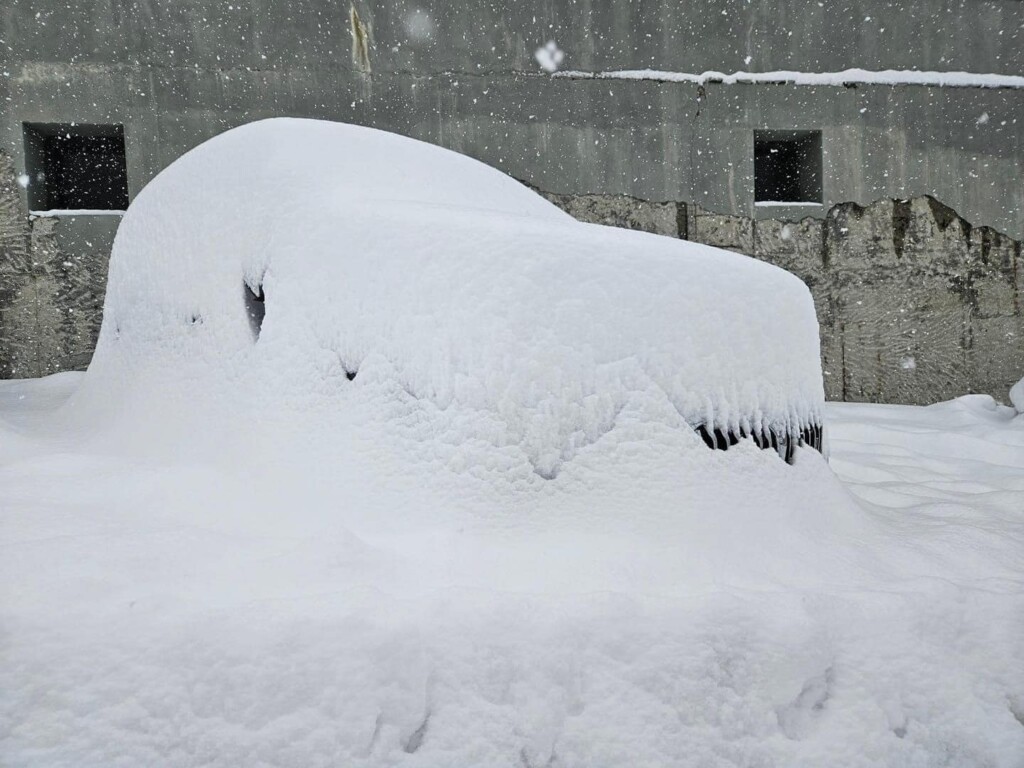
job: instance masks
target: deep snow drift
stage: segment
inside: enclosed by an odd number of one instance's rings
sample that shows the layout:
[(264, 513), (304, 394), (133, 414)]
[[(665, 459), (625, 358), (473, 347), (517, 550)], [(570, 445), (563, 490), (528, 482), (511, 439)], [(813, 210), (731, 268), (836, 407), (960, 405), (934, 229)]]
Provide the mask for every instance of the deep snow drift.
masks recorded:
[(56, 426), (50, 414), (81, 378), (71, 374), (37, 382), (0, 382), (0, 649), (0, 755), (9, 766), (382, 766), (1019, 766), (1024, 752), (1024, 563), (1024, 421), (977, 396), (930, 408), (831, 406), (833, 464), (863, 503), (848, 498), (816, 452), (801, 451), (793, 468), (747, 444), (726, 453), (687, 449), (681, 435), (636, 421), (616, 442), (593, 445), (559, 477), (509, 496), (465, 473), (400, 462), (381, 450), (389, 440), (369, 429), (311, 445), (298, 435), (277, 445), (251, 444), (225, 456), (130, 454)]
[[(746, 439), (726, 452), (706, 450), (693, 424), (800, 426), (823, 416), (813, 311), (805, 288), (785, 273), (734, 255), (658, 238), (576, 224), (509, 180), (433, 148), (348, 127), (278, 121), (248, 127), (188, 155), (139, 196), (117, 237), (102, 342), (90, 372), (0, 385), (0, 764), (15, 766), (780, 766), (1019, 766), (1024, 752), (1024, 531), (1024, 421), (1014, 411), (977, 396), (926, 409), (833, 408), (834, 464), (853, 496), (815, 450), (798, 450), (792, 467)], [(357, 147), (346, 155), (322, 155), (320, 132)]]

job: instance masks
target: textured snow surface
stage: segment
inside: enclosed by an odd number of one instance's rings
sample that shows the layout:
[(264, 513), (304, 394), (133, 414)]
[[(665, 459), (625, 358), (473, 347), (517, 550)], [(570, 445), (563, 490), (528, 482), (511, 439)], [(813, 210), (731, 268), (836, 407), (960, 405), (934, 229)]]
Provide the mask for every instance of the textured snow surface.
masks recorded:
[(917, 85), (941, 87), (1024, 88), (1024, 76), (954, 71), (882, 70), (877, 71), (853, 68), (835, 72), (809, 72), (782, 70), (765, 72), (742, 72), (726, 73), (715, 71), (691, 73), (650, 69), (636, 70), (614, 70), (595, 72), (564, 70), (552, 76), (580, 79), (607, 79), (648, 80), (665, 82), (712, 83), (734, 84), (739, 83), (786, 83), (811, 86), (840, 86), (850, 83), (889, 85)]
[[(311, 120), (275, 119), (229, 131), (188, 153), (159, 175), (134, 201), (118, 232), (111, 259), (103, 328), (78, 406), (89, 414), (110, 403), (132, 424), (156, 403), (161, 413), (229, 410), (247, 421), (266, 418), (267, 411), (320, 399), (342, 410), (360, 387), (415, 403), (415, 419), (430, 423), (443, 444), (457, 444), (467, 465), (487, 464), (496, 450), (504, 461), (527, 462), (541, 477), (551, 477), (582, 448), (614, 429), (628, 409), (652, 413), (668, 427), (706, 424), (732, 431), (797, 431), (819, 421), (823, 398), (815, 312), (807, 287), (789, 273), (747, 257), (655, 235), (579, 223), (506, 175), (471, 159), (431, 145), (371, 129)], [(245, 288), (265, 294), (265, 318), (256, 343)]]
[(1024, 421), (979, 395), (927, 408), (829, 405), (835, 477), (818, 453), (800, 449), (793, 467), (745, 442), (724, 454), (693, 445), (692, 431), (671, 429), (642, 411), (584, 451), (554, 479), (510, 489), (486, 477), (408, 459), (421, 450), (415, 410), (396, 402), (388, 420), (379, 419), (380, 396), (354, 398), (344, 422), (327, 409), (270, 423), (212, 451), (202, 430), (172, 450), (113, 442), (75, 424), (58, 407), (83, 377), (67, 374), (36, 381), (0, 382), (0, 754), (6, 766), (815, 766), (1019, 766), (1024, 750)]
[(1024, 378), (1023, 378), (1011, 388), (1009, 395), (1011, 402), (1018, 412), (1024, 413)]
[(806, 287), (784, 272), (739, 256), (671, 240), (576, 223), (517, 184), (471, 160), (376, 131), (301, 121), (270, 121), (231, 132), (186, 155), (138, 196), (117, 235), (100, 346), (89, 372), (0, 385), (0, 762), (6, 766), (815, 766), (1019, 766), (1024, 750), (1024, 530), (1024, 424), (1014, 410), (976, 396), (926, 409), (834, 408), (835, 475), (818, 452), (800, 448), (791, 467), (746, 439), (726, 452), (707, 450), (692, 424), (798, 425), (823, 417), (815, 317)]
[(50, 210), (39, 210), (30, 212), (31, 216), (42, 218), (67, 217), (90, 216), (124, 216), (126, 212), (121, 210), (97, 209), (52, 209)]

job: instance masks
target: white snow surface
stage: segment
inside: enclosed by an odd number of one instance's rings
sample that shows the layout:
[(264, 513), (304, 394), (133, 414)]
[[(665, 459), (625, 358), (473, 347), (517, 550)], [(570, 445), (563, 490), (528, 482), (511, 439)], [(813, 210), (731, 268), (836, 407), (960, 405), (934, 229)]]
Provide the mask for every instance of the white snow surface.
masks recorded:
[(1024, 413), (1024, 378), (1023, 378), (1011, 388), (1009, 395), (1011, 402), (1018, 412)]
[[(186, 156), (138, 196), (117, 235), (101, 343), (88, 373), (0, 383), (0, 759), (4, 766), (786, 766), (1020, 766), (1024, 748), (1024, 416), (981, 395), (925, 408), (822, 405), (813, 310), (805, 288), (781, 271), (712, 249), (576, 223), (511, 181), (471, 160), (364, 129), (274, 120), (232, 132)], [(712, 412), (716, 420), (830, 418), (834, 472), (818, 452), (799, 448), (792, 466), (745, 440), (725, 452), (708, 450), (686, 421)], [(266, 316), (257, 341), (246, 313), (243, 280), (266, 289)]]
[[(1024, 752), (1024, 416), (977, 395), (927, 408), (830, 404), (834, 475), (818, 453), (800, 449), (793, 467), (745, 442), (726, 453), (692, 448), (692, 436), (639, 414), (583, 452), (556, 479), (499, 493), (487, 478), (408, 460), (404, 436), (351, 415), (343, 432), (325, 410), (307, 419), (273, 422), (216, 454), (203, 451), (204, 434), (170, 452), (103, 440), (69, 421), (60, 405), (83, 380), (77, 373), (0, 385), (0, 753), (6, 766), (825, 766), (1019, 766)], [(413, 411), (394, 405), (393, 419), (419, 421)]]
[(822, 203), (818, 202), (802, 201), (794, 201), (790, 202), (784, 201), (757, 201), (753, 204), (757, 207), (821, 207)]
[[(142, 191), (121, 223), (112, 253), (102, 333), (77, 409), (92, 416), (111, 405), (130, 430), (156, 406), (161, 421), (178, 411), (177, 433), (229, 413), (248, 425), (294, 405), (306, 411), (314, 400), (342, 410), (365, 389), (408, 404), (452, 461), (473, 468), (513, 462), (546, 478), (637, 411), (671, 428), (705, 423), (737, 432), (772, 428), (792, 432), (819, 421), (823, 398), (815, 311), (806, 286), (789, 273), (742, 255), (658, 236), (577, 222), (518, 182), (474, 160), (418, 141), (362, 127), (310, 120), (276, 119), (251, 124), (223, 134), (181, 157)], [(264, 289), (266, 318), (256, 343), (244, 300), (245, 285)]]
[(551, 76), (578, 79), (604, 79), (647, 80), (664, 82), (711, 83), (735, 84), (740, 83), (785, 83), (810, 86), (840, 86), (850, 83), (885, 85), (916, 85), (941, 87), (1024, 88), (1024, 76), (956, 71), (884, 70), (865, 70), (858, 67), (834, 72), (811, 72), (784, 70), (761, 72), (738, 71), (731, 73), (712, 71), (693, 73), (652, 69), (632, 70), (611, 70), (594, 72), (571, 70), (556, 72)]
[(101, 209), (52, 209), (48, 210), (39, 210), (31, 211), (30, 215), (34, 217), (41, 218), (80, 217), (89, 216), (111, 216), (120, 217), (125, 215), (126, 211), (121, 210)]

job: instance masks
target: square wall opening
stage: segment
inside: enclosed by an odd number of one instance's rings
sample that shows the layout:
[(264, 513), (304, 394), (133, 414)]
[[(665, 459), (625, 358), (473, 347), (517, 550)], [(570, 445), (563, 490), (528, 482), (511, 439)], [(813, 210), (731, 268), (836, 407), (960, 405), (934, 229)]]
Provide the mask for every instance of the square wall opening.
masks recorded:
[(29, 207), (32, 211), (75, 210), (122, 211), (128, 207), (128, 188), (123, 125), (23, 123)]
[(822, 144), (820, 131), (793, 131), (759, 130), (754, 132), (754, 162), (755, 204), (765, 204), (822, 203)]

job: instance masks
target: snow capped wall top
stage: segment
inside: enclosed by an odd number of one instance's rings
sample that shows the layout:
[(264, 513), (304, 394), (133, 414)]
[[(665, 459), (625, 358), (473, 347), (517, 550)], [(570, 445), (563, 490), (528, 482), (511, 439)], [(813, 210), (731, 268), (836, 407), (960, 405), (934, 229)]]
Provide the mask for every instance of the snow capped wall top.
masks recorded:
[(852, 68), (843, 71), (827, 72), (815, 72), (784, 70), (761, 72), (731, 72), (707, 71), (696, 73), (650, 69), (591, 71), (566, 70), (554, 73), (552, 77), (578, 79), (606, 79), (693, 83), (752, 84), (790, 84), (810, 86), (842, 86), (855, 84), (876, 85), (917, 85), (933, 87), (1024, 88), (1024, 76), (956, 71), (887, 70), (876, 71)]
[[(113, 249), (101, 338), (81, 396), (173, 413), (235, 410), (242, 418), (265, 419), (269, 412), (326, 405), (336, 413), (357, 398), (371, 398), (371, 412), (384, 414), (397, 402), (416, 411), (430, 438), (522, 456), (541, 476), (550, 477), (580, 450), (615, 429), (625, 413), (672, 428), (789, 434), (819, 423), (823, 399), (816, 319), (809, 292), (799, 280), (778, 268), (729, 252), (667, 238), (577, 222), (510, 178), (472, 159), (426, 144), (363, 127), (279, 118), (231, 130), (188, 153), (160, 174), (135, 200), (123, 221)], [(465, 463), (489, 461), (474, 453)]]

